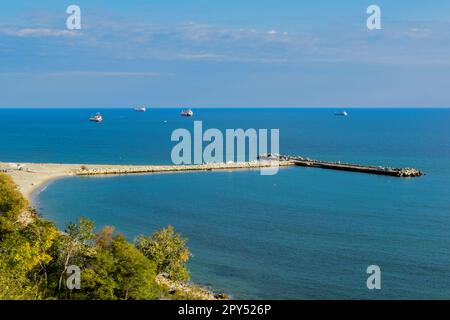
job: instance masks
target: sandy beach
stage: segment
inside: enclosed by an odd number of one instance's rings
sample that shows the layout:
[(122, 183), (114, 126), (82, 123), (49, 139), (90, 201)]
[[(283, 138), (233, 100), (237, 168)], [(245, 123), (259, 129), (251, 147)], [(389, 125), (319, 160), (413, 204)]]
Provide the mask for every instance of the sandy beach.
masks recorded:
[[(136, 174), (148, 174), (170, 172), (177, 172), (200, 171), (252, 169), (256, 169), (270, 166), (270, 162), (242, 162), (216, 163), (196, 165), (101, 165), (79, 164), (63, 164), (41, 163), (14, 163), (0, 162), (0, 172), (5, 172), (11, 176), (24, 196), (30, 199), (33, 192), (47, 183), (52, 180), (63, 177), (76, 176), (92, 176), (113, 175)], [(278, 166), (290, 166), (294, 164), (290, 161), (280, 161)]]

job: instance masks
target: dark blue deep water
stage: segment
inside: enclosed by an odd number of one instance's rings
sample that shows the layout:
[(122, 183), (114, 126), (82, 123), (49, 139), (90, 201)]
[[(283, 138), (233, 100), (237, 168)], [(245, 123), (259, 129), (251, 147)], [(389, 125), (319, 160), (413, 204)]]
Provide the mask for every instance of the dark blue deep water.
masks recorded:
[[(450, 110), (398, 109), (349, 109), (350, 117), (336, 117), (331, 109), (258, 109), (197, 109), (194, 119), (180, 118), (177, 110), (152, 110), (145, 113), (135, 113), (131, 110), (102, 110), (106, 122), (99, 124), (90, 123), (85, 119), (97, 110), (7, 110), (0, 110), (0, 161), (31, 162), (157, 164), (170, 163), (171, 133), (176, 127), (191, 129), (193, 120), (203, 120), (203, 128), (280, 128), (280, 152), (322, 159), (384, 165), (416, 167), (426, 172), (426, 177), (408, 179), (295, 167), (283, 169), (276, 176), (261, 176), (258, 171), (208, 172), (91, 178), (66, 178), (52, 182), (37, 196), (36, 203), (44, 217), (54, 221), (61, 228), (83, 216), (93, 219), (99, 228), (105, 225), (113, 225), (131, 240), (140, 233), (150, 234), (170, 223), (188, 239), (193, 256), (189, 265), (194, 281), (231, 294), (235, 298), (315, 299), (360, 298), (450, 299)], [(366, 286), (366, 267), (377, 264), (382, 270), (382, 290), (370, 292)]]

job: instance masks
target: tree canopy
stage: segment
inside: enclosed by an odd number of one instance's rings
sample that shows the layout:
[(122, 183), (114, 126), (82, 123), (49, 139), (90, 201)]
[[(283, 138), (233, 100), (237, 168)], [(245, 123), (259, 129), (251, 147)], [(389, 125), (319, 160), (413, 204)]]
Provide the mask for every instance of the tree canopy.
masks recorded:
[(187, 247), (187, 239), (185, 239), (179, 234), (175, 232), (173, 227), (170, 224), (168, 227), (161, 230), (148, 237), (143, 236), (139, 236), (136, 241), (136, 247), (148, 258), (155, 261), (158, 273), (167, 273), (172, 280), (185, 281), (189, 279), (189, 273), (186, 268), (185, 265), (191, 255)]

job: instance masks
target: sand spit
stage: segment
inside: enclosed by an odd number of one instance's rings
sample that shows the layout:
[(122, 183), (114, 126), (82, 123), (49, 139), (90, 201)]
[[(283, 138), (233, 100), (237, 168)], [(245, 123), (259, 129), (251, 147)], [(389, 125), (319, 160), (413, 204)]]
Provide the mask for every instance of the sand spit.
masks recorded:
[[(252, 169), (257, 169), (270, 166), (271, 163), (254, 161), (255, 162), (242, 162), (216, 163), (196, 165), (100, 165), (78, 164), (62, 164), (40, 163), (10, 163), (0, 162), (0, 172), (5, 172), (9, 174), (18, 186), (21, 192), (29, 199), (31, 194), (46, 183), (57, 178), (73, 176), (91, 176), (114, 175), (141, 174), (146, 174), (170, 172), (204, 171), (225, 170)], [(295, 164), (290, 161), (280, 161), (279, 166), (291, 166)]]

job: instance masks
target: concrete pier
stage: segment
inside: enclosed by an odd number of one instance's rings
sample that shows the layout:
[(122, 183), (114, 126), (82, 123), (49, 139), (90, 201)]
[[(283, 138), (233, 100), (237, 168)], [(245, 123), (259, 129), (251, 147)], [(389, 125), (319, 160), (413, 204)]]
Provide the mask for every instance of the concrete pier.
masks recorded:
[(358, 172), (372, 174), (391, 176), (400, 177), (418, 177), (424, 175), (424, 173), (417, 169), (413, 168), (398, 168), (379, 166), (371, 166), (355, 164), (336, 162), (330, 162), (318, 160), (313, 160), (308, 158), (304, 158), (299, 156), (284, 156), (282, 155), (278, 157), (280, 161), (290, 161), (299, 166), (320, 168), (345, 171)]

